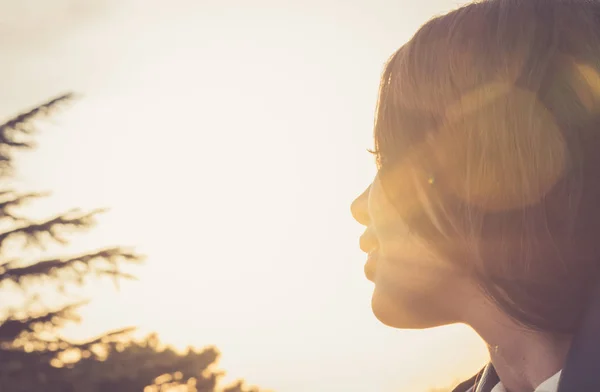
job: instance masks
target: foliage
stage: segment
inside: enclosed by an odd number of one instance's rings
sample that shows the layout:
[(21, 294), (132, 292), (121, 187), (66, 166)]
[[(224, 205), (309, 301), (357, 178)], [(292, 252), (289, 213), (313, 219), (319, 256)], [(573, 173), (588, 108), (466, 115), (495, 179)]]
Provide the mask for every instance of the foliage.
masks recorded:
[[(33, 250), (42, 251), (50, 244), (63, 246), (68, 244), (67, 235), (91, 228), (102, 210), (82, 211), (75, 209), (41, 220), (33, 220), (21, 214), (24, 204), (46, 195), (41, 193), (21, 193), (9, 186), (14, 170), (14, 156), (17, 151), (33, 149), (37, 121), (73, 99), (73, 94), (65, 94), (33, 109), (20, 114), (0, 125), (0, 296), (18, 292), (24, 299), (19, 305), (0, 309), (0, 391), (21, 392), (28, 391), (64, 392), (83, 391), (90, 392), (111, 391), (118, 392), (145, 391), (152, 392), (165, 391), (177, 387), (184, 391), (214, 392), (222, 372), (213, 369), (220, 352), (211, 347), (200, 350), (190, 348), (184, 354), (161, 346), (156, 335), (151, 335), (141, 340), (131, 338), (132, 328), (109, 332), (88, 341), (74, 342), (60, 336), (60, 329), (67, 323), (79, 321), (78, 310), (83, 303), (68, 301), (61, 306), (48, 307), (32, 289), (46, 289), (66, 296), (65, 287), (71, 285), (82, 286), (88, 277), (110, 277), (117, 284), (122, 279), (135, 279), (122, 268), (128, 264), (140, 264), (144, 257), (129, 248), (110, 247), (79, 254), (29, 260)], [(258, 392), (258, 389), (248, 389), (240, 382), (226, 389), (225, 392)]]

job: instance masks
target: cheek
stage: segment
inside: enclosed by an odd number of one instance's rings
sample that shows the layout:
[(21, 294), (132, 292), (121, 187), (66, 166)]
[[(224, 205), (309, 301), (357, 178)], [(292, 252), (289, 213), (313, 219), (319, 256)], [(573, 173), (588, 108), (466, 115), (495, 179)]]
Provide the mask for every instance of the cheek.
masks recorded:
[(444, 297), (448, 292), (454, 290), (461, 282), (455, 270), (445, 263), (439, 260), (427, 257), (421, 253), (405, 254), (400, 257), (390, 257), (381, 254), (377, 262), (374, 281), (376, 289), (392, 298), (396, 298), (401, 301), (408, 300), (417, 301), (424, 297), (429, 301)]
[(423, 282), (431, 272), (427, 272), (429, 268), (425, 267), (425, 262), (414, 257), (409, 258), (407, 257), (390, 256), (388, 252), (381, 252), (377, 261), (377, 263), (374, 283), (382, 290), (389, 291), (391, 295), (396, 291), (414, 291), (412, 290), (422, 291), (428, 286), (427, 282)]
[(432, 249), (433, 245), (422, 240), (418, 237), (403, 230), (405, 228), (398, 228), (392, 236), (388, 237), (384, 237), (380, 245), (380, 259), (378, 265), (381, 270), (382, 277), (386, 277), (392, 280), (400, 281), (420, 287), (424, 285), (438, 284), (442, 283), (458, 272), (457, 266), (434, 252)]
[(394, 205), (390, 203), (377, 182), (375, 182), (369, 194), (368, 205), (369, 214), (371, 221), (371, 225), (378, 236), (380, 240), (385, 240), (405, 237), (409, 232), (408, 228), (404, 222), (403, 218)]

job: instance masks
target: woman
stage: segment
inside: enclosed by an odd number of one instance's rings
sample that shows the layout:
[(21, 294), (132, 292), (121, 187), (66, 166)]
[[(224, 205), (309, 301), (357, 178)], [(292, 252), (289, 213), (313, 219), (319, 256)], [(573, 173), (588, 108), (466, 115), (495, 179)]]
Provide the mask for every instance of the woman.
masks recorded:
[(454, 389), (458, 392), (566, 392), (600, 391), (600, 292), (596, 288), (600, 279), (600, 0), (489, 0), (469, 5), (428, 22), (388, 62), (382, 77), (374, 134), (378, 173), (369, 188), (352, 203), (354, 219), (367, 227), (359, 246), (369, 254), (364, 272), (375, 284), (371, 307), (376, 317), (385, 324), (397, 328), (427, 328), (456, 323), (469, 324), (489, 346), (491, 362), (477, 375)]

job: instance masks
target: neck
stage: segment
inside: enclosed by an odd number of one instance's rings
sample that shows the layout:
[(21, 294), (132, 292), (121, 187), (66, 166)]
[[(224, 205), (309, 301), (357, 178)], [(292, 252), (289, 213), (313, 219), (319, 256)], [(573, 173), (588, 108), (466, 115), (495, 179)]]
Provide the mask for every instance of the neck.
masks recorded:
[(492, 304), (485, 304), (476, 311), (468, 324), (479, 334), (488, 345), (491, 361), (502, 383), (509, 392), (532, 392), (544, 381), (552, 376), (562, 369), (571, 343), (571, 338), (559, 337), (544, 333), (526, 330)]

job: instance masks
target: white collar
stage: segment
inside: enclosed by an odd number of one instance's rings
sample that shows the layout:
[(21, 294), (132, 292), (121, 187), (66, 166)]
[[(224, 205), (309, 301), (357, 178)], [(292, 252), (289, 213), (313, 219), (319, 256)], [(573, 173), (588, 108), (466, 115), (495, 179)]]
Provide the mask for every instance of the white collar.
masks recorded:
[[(559, 381), (562, 370), (561, 370), (540, 384), (533, 392), (556, 392), (558, 388)], [(490, 392), (507, 392), (507, 391), (500, 381)]]

